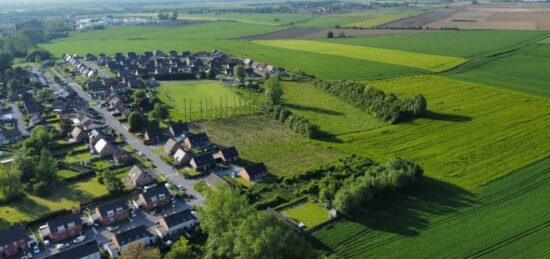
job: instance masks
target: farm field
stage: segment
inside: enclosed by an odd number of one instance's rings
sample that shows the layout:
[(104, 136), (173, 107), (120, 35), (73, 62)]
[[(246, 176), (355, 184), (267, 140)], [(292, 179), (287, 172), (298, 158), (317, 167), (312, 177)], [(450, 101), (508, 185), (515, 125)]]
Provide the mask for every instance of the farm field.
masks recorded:
[(92, 177), (76, 182), (70, 184), (62, 185), (54, 189), (51, 194), (46, 197), (40, 197), (28, 194), (20, 200), (14, 203), (0, 205), (0, 229), (3, 229), (14, 223), (33, 220), (52, 212), (63, 209), (70, 209), (78, 205), (82, 202), (107, 194), (107, 191), (103, 185), (99, 184), (96, 177)]
[(329, 220), (329, 214), (324, 210), (322, 206), (316, 203), (312, 202), (305, 202), (305, 203), (283, 210), (285, 211), (280, 212), (287, 217), (298, 223), (303, 223), (306, 229), (310, 229), (323, 223)]
[(265, 25), (270, 25), (275, 26), (301, 22), (313, 18), (310, 14), (282, 13), (273, 14), (267, 13), (225, 13), (221, 14), (179, 14), (177, 19), (184, 20), (195, 20), (218, 21), (232, 21), (244, 23), (260, 24)]
[(346, 45), (329, 42), (310, 41), (298, 40), (273, 40), (271, 41), (254, 41), (258, 44), (301, 51), (325, 54), (350, 58), (359, 59), (409, 67), (436, 72), (447, 70), (467, 61), (461, 58), (401, 51), (397, 50), (392, 50), (360, 46)]
[(333, 136), (363, 131), (386, 126), (387, 124), (356, 108), (342, 100), (335, 97), (316, 88), (310, 83), (304, 83), (286, 82), (283, 87), (284, 93), (283, 99), (286, 106), (290, 108), (295, 114), (308, 118), (314, 125), (318, 126), (322, 134), (326, 134)]
[[(163, 82), (161, 86), (157, 91), (158, 98), (169, 107), (170, 113), (170, 119), (174, 121), (187, 121), (201, 119), (211, 119), (253, 113), (257, 110), (258, 105), (264, 101), (264, 98), (260, 98), (258, 94), (254, 94), (248, 91), (239, 91), (223, 84), (217, 81), (182, 81), (178, 82)], [(191, 118), (189, 113), (191, 109)]]
[(201, 131), (205, 131), (209, 136), (213, 142), (225, 146), (235, 146), (239, 152), (241, 158), (247, 160), (255, 162), (264, 162), (272, 174), (281, 176), (294, 174), (338, 159), (342, 157), (343, 153), (335, 149), (328, 148), (314, 141), (303, 138), (293, 133), (281, 124), (267, 116), (249, 116), (199, 123)]
[(480, 66), (469, 70), (463, 73), (451, 74), (451, 77), (467, 81), (493, 85), (493, 86), (534, 95), (550, 98), (550, 86), (548, 83), (550, 80), (550, 54), (550, 45), (546, 44), (538, 44), (533, 47), (525, 50), (522, 50), (515, 54)]
[(502, 31), (481, 30), (477, 31), (453, 31), (406, 34), (381, 35), (366, 37), (359, 37), (339, 39), (326, 39), (322, 41), (343, 44), (349, 44), (355, 46), (364, 46), (430, 54), (467, 58), (511, 48), (524, 42), (536, 39), (541, 38), (545, 35), (550, 35), (548, 32), (530, 31)]
[(406, 194), (393, 194), (376, 204), (371, 212), (361, 217), (350, 220), (343, 220), (313, 234), (335, 252), (334, 256), (340, 258), (369, 258), (391, 257), (426, 258), (435, 255), (446, 258), (497, 258), (513, 256), (519, 258), (544, 258), (550, 251), (546, 241), (550, 231), (550, 222), (548, 218), (550, 207), (546, 206), (550, 189), (550, 158), (547, 158), (486, 185), (481, 193), (474, 195), (462, 189), (428, 178), (416, 189)]
[(410, 96), (421, 92), (428, 101), (429, 115), (425, 118), (417, 119), (409, 123), (403, 123), (351, 134), (337, 136), (335, 140), (331, 139), (329, 146), (348, 152), (369, 156), (376, 160), (385, 160), (394, 154), (419, 163), (425, 170), (425, 174), (438, 180), (454, 184), (469, 191), (478, 191), (483, 184), (545, 157), (550, 152), (550, 143), (543, 140), (548, 138), (547, 130), (550, 126), (550, 102), (546, 99), (500, 90), (482, 85), (434, 76), (419, 76), (391, 80), (371, 81), (369, 84), (396, 94), (398, 96)]
[(359, 11), (347, 13), (335, 14), (319, 16), (300, 24), (301, 27), (324, 27), (333, 28), (338, 25), (342, 27), (350, 27), (355, 26), (360, 27), (369, 28), (395, 20), (407, 17), (421, 14), (424, 11), (420, 9), (393, 9), (391, 10), (377, 10)]

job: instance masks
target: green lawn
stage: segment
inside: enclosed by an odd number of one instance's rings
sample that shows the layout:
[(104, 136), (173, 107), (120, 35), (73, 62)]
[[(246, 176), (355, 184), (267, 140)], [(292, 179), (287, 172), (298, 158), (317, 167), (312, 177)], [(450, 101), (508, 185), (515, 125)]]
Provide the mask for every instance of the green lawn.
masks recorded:
[(469, 70), (463, 73), (455, 74), (451, 75), (452, 77), (468, 81), (492, 85), (497, 87), (539, 96), (550, 98), (550, 45), (538, 44), (533, 47), (519, 52), (511, 56), (497, 60)]
[(62, 178), (69, 178), (73, 176), (78, 173), (78, 172), (71, 170), (66, 169), (62, 169), (57, 171), (57, 175)]
[(247, 160), (255, 162), (264, 162), (272, 174), (281, 175), (291, 175), (332, 161), (342, 157), (342, 152), (322, 146), (321, 144), (311, 140), (305, 139), (291, 132), (281, 124), (267, 116), (251, 116), (200, 123), (201, 129), (207, 133), (213, 142), (225, 146), (236, 146), (241, 158)]
[(256, 113), (258, 104), (264, 103), (264, 98), (257, 94), (223, 85), (223, 84), (217, 81), (186, 81), (182, 82), (164, 82), (157, 91), (157, 97), (170, 108), (170, 119), (176, 121), (180, 120), (185, 121), (224, 118), (242, 114)]
[(396, 194), (380, 201), (378, 206), (372, 206), (370, 212), (365, 215), (336, 223), (314, 234), (319, 239), (334, 251), (334, 258), (428, 258), (434, 255), (443, 258), (503, 258), (512, 256), (516, 258), (545, 258), (550, 252), (547, 238), (550, 234), (549, 207), (550, 177), (550, 158), (541, 161), (488, 184), (479, 195), (473, 195), (466, 191), (432, 179), (427, 179), (413, 191), (405, 195)]
[(542, 37), (549, 34), (548, 32), (538, 31), (523, 31), (485, 30), (462, 30), (460, 31), (436, 32), (428, 33), (383, 35), (324, 40), (322, 41), (333, 42), (358, 46), (363, 46), (429, 54), (467, 58), (510, 48), (527, 41)]
[(62, 209), (70, 209), (78, 205), (82, 202), (107, 194), (105, 187), (97, 182), (97, 178), (93, 177), (69, 184), (59, 186), (52, 189), (52, 193), (45, 197), (40, 197), (32, 195), (27, 195), (19, 201), (9, 204), (4, 204), (0, 205), (0, 229), (8, 228), (10, 224), (17, 223), (23, 221), (28, 221), (36, 219), (48, 213)]
[(311, 202), (306, 202), (296, 206), (284, 210), (281, 213), (291, 219), (298, 223), (303, 223), (306, 229), (310, 229), (323, 223), (329, 220), (329, 214), (324, 210), (322, 206), (317, 203)]
[(346, 102), (333, 96), (332, 95), (314, 87), (311, 83), (306, 83), (284, 82), (284, 93), (283, 98), (285, 105), (291, 109), (293, 113), (309, 119), (314, 125), (318, 126), (321, 134), (337, 135), (350, 133), (382, 127), (387, 125), (387, 124), (354, 107)]
[(443, 71), (454, 67), (466, 61), (465, 59), (461, 58), (404, 51), (345, 44), (340, 44), (332, 42), (328, 42), (301, 40), (271, 40), (267, 41), (254, 41), (258, 44), (274, 47), (316, 53), (327, 54), (330, 56), (338, 56), (353, 59), (358, 59), (414, 68), (424, 70), (435, 72)]
[(64, 160), (65, 162), (70, 163), (78, 163), (82, 161), (87, 161), (91, 159), (92, 159), (92, 154), (88, 152), (82, 152), (84, 153), (80, 153), (69, 155), (67, 155)]

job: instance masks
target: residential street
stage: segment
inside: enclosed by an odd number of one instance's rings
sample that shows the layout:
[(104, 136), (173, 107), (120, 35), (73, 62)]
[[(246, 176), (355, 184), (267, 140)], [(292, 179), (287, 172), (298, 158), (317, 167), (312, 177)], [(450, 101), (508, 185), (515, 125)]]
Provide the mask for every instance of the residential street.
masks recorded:
[(19, 130), (24, 136), (28, 136), (30, 134), (29, 133), (26, 128), (25, 122), (22, 114), (18, 106), (14, 103), (12, 103), (10, 102), (9, 104), (12, 110), (13, 117), (17, 120), (17, 126)]
[[(193, 195), (195, 198), (188, 203), (191, 205), (201, 205), (203, 201), (203, 197), (199, 193), (194, 190), (193, 185), (199, 181), (195, 180), (186, 179), (171, 166), (164, 161), (149, 147), (145, 145), (131, 133), (115, 118), (106, 110), (101, 108), (98, 105), (91, 107), (96, 111), (104, 118), (106, 124), (123, 136), (128, 145), (135, 149), (136, 151), (140, 152), (154, 164), (156, 168), (153, 173), (163, 175), (171, 182), (176, 185), (181, 185), (186, 189), (186, 193)], [(89, 102), (92, 100), (91, 95), (86, 92), (73, 80), (62, 75), (55, 71), (58, 77), (63, 78), (68, 82), (68, 84), (80, 97)]]

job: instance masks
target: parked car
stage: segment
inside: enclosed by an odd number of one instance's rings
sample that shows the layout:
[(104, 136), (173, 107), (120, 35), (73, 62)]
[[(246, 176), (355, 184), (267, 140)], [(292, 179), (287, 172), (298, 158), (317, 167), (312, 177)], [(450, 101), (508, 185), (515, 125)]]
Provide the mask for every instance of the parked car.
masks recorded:
[(67, 243), (59, 243), (61, 244), (56, 244), (55, 248), (59, 249), (60, 250), (69, 246), (69, 244)]
[(33, 246), (33, 253), (35, 254), (39, 254), (40, 253), (40, 249), (38, 245), (34, 245), (36, 246)]
[(73, 243), (79, 243), (83, 242), (86, 238), (86, 236), (82, 235), (79, 236), (73, 240)]
[(105, 229), (111, 232), (118, 230), (119, 227), (117, 226), (109, 226)]

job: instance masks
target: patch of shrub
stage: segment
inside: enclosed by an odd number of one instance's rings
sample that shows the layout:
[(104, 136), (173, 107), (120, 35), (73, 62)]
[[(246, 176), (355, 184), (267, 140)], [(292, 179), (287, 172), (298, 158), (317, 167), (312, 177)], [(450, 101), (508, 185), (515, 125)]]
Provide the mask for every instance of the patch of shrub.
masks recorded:
[(291, 110), (283, 106), (277, 105), (273, 109), (273, 115), (275, 119), (282, 123), (288, 128), (304, 137), (311, 138), (313, 135), (314, 130), (314, 126), (305, 118), (297, 115), (292, 114)]

